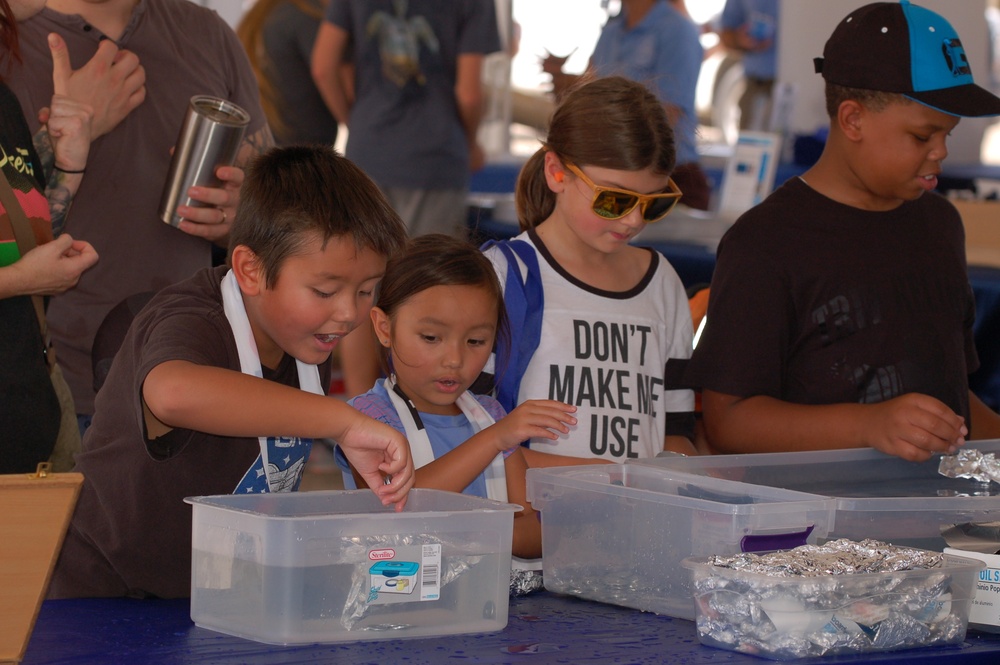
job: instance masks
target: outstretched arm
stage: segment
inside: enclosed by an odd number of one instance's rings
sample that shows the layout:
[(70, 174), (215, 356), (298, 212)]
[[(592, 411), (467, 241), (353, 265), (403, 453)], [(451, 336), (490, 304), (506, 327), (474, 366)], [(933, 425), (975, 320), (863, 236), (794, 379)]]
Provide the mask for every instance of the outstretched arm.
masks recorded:
[(924, 461), (936, 453), (949, 453), (963, 445), (968, 432), (963, 419), (937, 399), (924, 395), (911, 393), (877, 404), (799, 405), (764, 396), (741, 398), (705, 390), (702, 395), (703, 417), (709, 441), (714, 450), (728, 453), (765, 452), (872, 447), (888, 454), (914, 461)]
[(509, 414), (492, 425), (471, 437), (458, 447), (416, 471), (416, 486), (461, 492), (486, 469), (497, 454), (515, 447), (521, 442), (534, 437), (557, 439), (560, 433), (567, 433), (576, 420), (571, 414), (576, 408), (559, 402), (547, 400), (530, 400), (520, 405)]
[[(407, 442), (399, 432), (362, 414), (340, 400), (307, 392), (230, 370), (176, 360), (162, 363), (149, 372), (143, 384), (143, 396), (148, 437), (154, 438), (174, 428), (182, 428), (230, 437), (255, 437), (271, 434), (316, 438), (331, 438), (339, 443), (353, 466), (385, 504), (395, 503), (397, 510), (401, 510), (414, 479), (412, 463)], [(385, 477), (391, 478), (391, 484), (382, 484)]]

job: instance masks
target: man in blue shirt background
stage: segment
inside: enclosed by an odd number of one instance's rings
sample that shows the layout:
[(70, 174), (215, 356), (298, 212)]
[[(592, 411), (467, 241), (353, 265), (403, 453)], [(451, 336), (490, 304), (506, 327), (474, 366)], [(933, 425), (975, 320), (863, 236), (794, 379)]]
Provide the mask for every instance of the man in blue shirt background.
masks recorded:
[(746, 89), (740, 100), (741, 119), (740, 129), (767, 130), (771, 113), (772, 90), (776, 75), (776, 38), (778, 23), (778, 0), (727, 0), (721, 18), (720, 38), (725, 46), (742, 54), (742, 61), (745, 73)]

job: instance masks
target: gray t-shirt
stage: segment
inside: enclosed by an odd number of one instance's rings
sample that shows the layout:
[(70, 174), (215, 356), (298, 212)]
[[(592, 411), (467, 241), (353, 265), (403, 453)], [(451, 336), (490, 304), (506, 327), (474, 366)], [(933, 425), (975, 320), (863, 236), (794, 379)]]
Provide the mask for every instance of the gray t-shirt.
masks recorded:
[[(402, 3), (385, 0), (331, 0), (325, 19), (351, 34), (356, 68), (356, 100), (352, 109), (347, 154), (381, 186), (420, 189), (464, 189), (467, 185), (469, 174), (469, 151), (455, 98), (457, 56), (468, 53), (488, 54), (500, 48), (493, 0), (412, 0)], [(395, 7), (404, 7), (405, 16), (398, 16)]]

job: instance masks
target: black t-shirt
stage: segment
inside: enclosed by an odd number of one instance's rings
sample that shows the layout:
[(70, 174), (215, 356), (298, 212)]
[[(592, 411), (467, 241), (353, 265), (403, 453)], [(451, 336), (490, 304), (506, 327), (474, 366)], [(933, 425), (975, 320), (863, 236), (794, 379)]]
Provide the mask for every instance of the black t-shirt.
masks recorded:
[(704, 333), (690, 363), (686, 377), (695, 386), (738, 397), (764, 395), (799, 404), (878, 403), (912, 391), (936, 397), (968, 419), (968, 374), (979, 366), (971, 330), (976, 312), (966, 269), (963, 226), (955, 207), (936, 194), (926, 194), (889, 212), (869, 212), (841, 204), (820, 195), (796, 177), (738, 220), (720, 243)]
[[(0, 300), (0, 473), (19, 473), (31, 471), (51, 454), (58, 433), (60, 417), (59, 403), (49, 379), (38, 322), (30, 296), (17, 296)], [(30, 133), (16, 98), (7, 86), (0, 81), (0, 166), (30, 220), (51, 224), (43, 189), (44, 185), (40, 162), (33, 147)], [(0, 256), (6, 257), (0, 265), (8, 264), (17, 254), (13, 233), (7, 213), (0, 203)]]

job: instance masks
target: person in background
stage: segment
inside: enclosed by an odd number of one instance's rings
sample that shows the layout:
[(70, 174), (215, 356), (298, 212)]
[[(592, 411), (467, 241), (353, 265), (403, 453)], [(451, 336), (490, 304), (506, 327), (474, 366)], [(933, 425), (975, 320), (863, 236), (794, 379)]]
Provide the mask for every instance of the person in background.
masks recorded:
[[(50, 331), (75, 402), (82, 431), (86, 428), (94, 411), (93, 348), (95, 333), (110, 310), (132, 294), (161, 289), (213, 264), (213, 246), (225, 247), (243, 176), (241, 165), (274, 142), (260, 106), (257, 84), (243, 49), (231, 28), (214, 12), (186, 0), (49, 0), (43, 10), (21, 24), (21, 63), (6, 61), (7, 82), (28, 114), (48, 103), (53, 93), (48, 34), (56, 31), (65, 40), (71, 63), (87, 62), (107, 40), (137, 57), (145, 72), (145, 96), (136, 107), (122, 106), (83, 80), (69, 87), (67, 96), (94, 108), (93, 139), (86, 168), (101, 175), (86, 179), (75, 197), (72, 215), (66, 220), (65, 231), (90, 241), (104, 260), (82, 275), (77, 288), (52, 298), (48, 310)], [(223, 185), (210, 188), (192, 187), (188, 194), (205, 207), (183, 206), (180, 212), (185, 218), (176, 229), (160, 220), (158, 209), (176, 140), (191, 97), (205, 94), (225, 98), (246, 109), (252, 117), (235, 167), (220, 167), (216, 172)], [(125, 59), (110, 67), (115, 75), (125, 77)]]
[(414, 475), (406, 441), (398, 432), (327, 396), (331, 353), (341, 338), (366, 318), (387, 260), (406, 239), (402, 224), (373, 183), (358, 168), (326, 146), (274, 148), (252, 164), (232, 229), (229, 267), (206, 268), (188, 279), (159, 291), (134, 320), (98, 397), (94, 423), (86, 434), (76, 468), (87, 477), (50, 584), (51, 597), (125, 596), (142, 597), (187, 597), (191, 587), (191, 511), (184, 497), (221, 494), (290, 491), (297, 489), (314, 438), (334, 438), (383, 504), (395, 503), (401, 510)]
[[(684, 194), (681, 202), (694, 209), (707, 210), (710, 203), (711, 188), (700, 163), (696, 145), (697, 117), (695, 110), (695, 92), (703, 57), (699, 29), (688, 16), (685, 9), (665, 0), (622, 0), (620, 14), (609, 19), (602, 30), (583, 78), (620, 75), (646, 85), (663, 104), (675, 133), (677, 164), (671, 175)], [(567, 58), (549, 55), (542, 62), (543, 71), (551, 75), (557, 100), (562, 98), (571, 87), (579, 82), (581, 76), (563, 73), (562, 68)]]
[[(262, 106), (278, 146), (316, 143), (333, 145), (337, 137), (338, 124), (317, 89), (311, 75), (311, 57), (315, 39), (326, 4), (320, 0), (257, 0), (243, 17), (236, 31), (250, 60), (260, 88)], [(348, 74), (343, 85), (354, 84)]]
[[(660, 253), (630, 244), (647, 224), (661, 221), (682, 195), (670, 176), (675, 162), (674, 136), (661, 102), (641, 84), (617, 75), (592, 80), (571, 90), (556, 109), (545, 143), (525, 164), (517, 180), (516, 205), (522, 233), (513, 241), (486, 249), (500, 276), (508, 313), (528, 309), (523, 321), (511, 316), (517, 334), (509, 359), (498, 358), (492, 370), (504, 408), (534, 399), (556, 399), (576, 407), (577, 424), (556, 442), (539, 436), (530, 440), (530, 452), (622, 462), (630, 458), (650, 458), (665, 450), (694, 455), (694, 394), (677, 383), (677, 368), (691, 355), (693, 331), (685, 289), (675, 271)], [(517, 300), (521, 283), (542, 294), (537, 304), (526, 295)], [(537, 325), (530, 323), (537, 308), (541, 313)], [(507, 383), (508, 375), (519, 381), (519, 386)], [(528, 466), (541, 465), (529, 457)]]
[(740, 128), (768, 132), (772, 102), (772, 92), (776, 76), (777, 56), (778, 0), (727, 0), (721, 16), (720, 39), (727, 48), (740, 53), (745, 75), (746, 88), (740, 100)]
[(669, 3), (682, 15), (690, 20), (693, 20), (687, 7), (685, 0), (668, 0)]
[[(313, 77), (333, 115), (351, 130), (345, 152), (379, 184), (403, 219), (410, 237), (434, 231), (465, 237), (466, 195), (470, 171), (480, 168), (485, 160), (476, 136), (482, 110), (483, 96), (481, 72), (484, 55), (501, 49), (492, 0), (387, 0), (368, 2), (357, 0), (331, 0), (316, 39), (312, 60)], [(352, 101), (343, 84), (342, 64), (350, 59), (355, 65), (355, 97)]]
[(497, 344), (510, 343), (501, 289), (491, 262), (473, 245), (444, 234), (428, 234), (412, 239), (403, 254), (389, 261), (371, 317), (384, 354), (388, 377), (349, 402), (358, 410), (405, 433), (417, 468), (415, 486), (461, 492), (526, 506), (514, 516), (513, 555), (530, 559), (541, 555), (541, 535), (539, 517), (526, 500), (526, 462), (520, 443), (533, 437), (552, 440), (566, 434), (575, 422), (572, 406), (549, 400), (529, 400), (508, 414), (492, 396), (474, 395), (467, 390), (478, 377)]
[[(468, 183), (471, 171), (480, 169), (485, 159), (477, 136), (484, 100), (482, 73), (484, 56), (501, 49), (493, 0), (331, 0), (317, 36), (312, 58), (313, 78), (333, 115), (350, 130), (345, 153), (376, 181), (406, 225), (410, 237), (435, 232), (466, 237)], [(379, 376), (375, 340), (369, 326), (364, 326), (341, 347), (346, 394), (349, 398), (368, 389)], [(352, 61), (356, 70), (354, 100), (343, 83), (343, 62)]]
[[(0, 74), (0, 169), (35, 235), (37, 247), (21, 255), (13, 229), (12, 212), (0, 205), (0, 302), (0, 429), (4, 434), (4, 443), (0, 450), (0, 474), (32, 472), (39, 462), (51, 460), (54, 470), (64, 472), (72, 467), (71, 453), (80, 445), (71, 399), (59, 366), (51, 364), (32, 298), (60, 293), (75, 286), (81, 274), (97, 262), (98, 255), (89, 243), (58, 231), (83, 178), (88, 163), (93, 108), (66, 97), (67, 89), (83, 79), (103, 96), (129, 105), (142, 99), (143, 73), (135, 57), (109, 43), (102, 45), (92, 60), (73, 72), (63, 39), (55, 34), (48, 36), (48, 47), (52, 53), (53, 69), (48, 73), (55, 93), (39, 114), (40, 128), (33, 138), (17, 99)], [(0, 0), (0, 53), (7, 62), (21, 61), (17, 24), (43, 9), (45, 0)]]
[(910, 460), (925, 460), (938, 453), (953, 453), (969, 439), (1000, 436), (1000, 419), (969, 390), (968, 376), (979, 364), (972, 332), (976, 309), (967, 273), (962, 219), (950, 202), (933, 192), (947, 154), (947, 138), (962, 117), (1000, 114), (1000, 99), (975, 84), (959, 36), (942, 16), (906, 1), (870, 4), (853, 11), (838, 24), (815, 63), (826, 82), (826, 105), (830, 120), (829, 139), (818, 162), (801, 177), (791, 179), (736, 222), (720, 242), (705, 327), (686, 374), (687, 383), (703, 389), (703, 415), (710, 446), (718, 452), (738, 453), (869, 447)]

